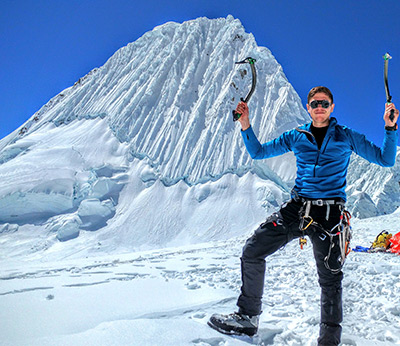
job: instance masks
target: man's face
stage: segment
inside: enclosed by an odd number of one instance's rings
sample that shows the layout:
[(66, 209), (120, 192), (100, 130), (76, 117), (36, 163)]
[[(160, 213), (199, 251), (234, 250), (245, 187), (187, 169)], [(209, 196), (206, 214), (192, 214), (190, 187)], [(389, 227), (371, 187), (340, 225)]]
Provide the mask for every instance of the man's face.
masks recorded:
[[(330, 114), (333, 112), (334, 106), (329, 97), (329, 96), (324, 93), (316, 93), (307, 105), (307, 109), (311, 116), (313, 123), (314, 127), (321, 127), (328, 126), (329, 122)], [(323, 102), (316, 105), (313, 104), (318, 102), (319, 101), (327, 101), (330, 105), (326, 108), (322, 107), (328, 105)], [(311, 106), (314, 105), (315, 109)], [(313, 101), (318, 101), (316, 102), (313, 103)]]

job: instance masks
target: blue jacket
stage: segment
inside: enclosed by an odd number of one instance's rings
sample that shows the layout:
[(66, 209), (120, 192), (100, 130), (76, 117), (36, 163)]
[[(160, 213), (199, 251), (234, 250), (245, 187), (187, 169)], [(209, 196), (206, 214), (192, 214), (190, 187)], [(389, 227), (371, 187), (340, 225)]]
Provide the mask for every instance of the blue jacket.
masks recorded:
[(385, 167), (393, 166), (395, 162), (397, 146), (397, 131), (386, 131), (382, 147), (380, 148), (370, 141), (363, 135), (345, 126), (339, 125), (334, 117), (332, 117), (320, 150), (310, 130), (311, 123), (306, 124), (285, 133), (273, 140), (261, 145), (251, 127), (242, 132), (244, 142), (249, 153), (253, 159), (263, 159), (280, 155), (290, 151), (295, 153), (297, 164), (297, 176), (295, 183), (294, 190), (301, 196), (314, 199), (339, 197), (346, 201), (345, 187), (347, 171), (350, 160), (351, 153), (354, 152), (369, 161)]

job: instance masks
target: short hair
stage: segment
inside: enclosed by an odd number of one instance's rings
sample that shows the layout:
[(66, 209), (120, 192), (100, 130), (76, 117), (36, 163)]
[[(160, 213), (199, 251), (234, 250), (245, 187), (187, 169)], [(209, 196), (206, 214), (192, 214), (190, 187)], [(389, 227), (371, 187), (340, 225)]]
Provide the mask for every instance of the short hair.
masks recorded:
[(330, 99), (332, 104), (333, 102), (333, 96), (331, 92), (327, 87), (322, 86), (318, 86), (313, 88), (309, 91), (307, 99), (307, 103), (309, 103), (312, 98), (313, 98), (315, 94), (319, 93), (323, 93), (327, 95)]

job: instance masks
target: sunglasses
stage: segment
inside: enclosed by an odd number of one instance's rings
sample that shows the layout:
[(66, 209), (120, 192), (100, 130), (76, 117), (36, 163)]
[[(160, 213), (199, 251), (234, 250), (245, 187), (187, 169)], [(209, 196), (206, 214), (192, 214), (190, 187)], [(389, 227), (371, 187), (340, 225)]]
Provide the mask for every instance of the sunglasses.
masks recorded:
[(313, 109), (315, 109), (320, 105), (324, 108), (326, 109), (330, 107), (331, 103), (329, 101), (325, 100), (315, 100), (310, 103), (310, 107)]

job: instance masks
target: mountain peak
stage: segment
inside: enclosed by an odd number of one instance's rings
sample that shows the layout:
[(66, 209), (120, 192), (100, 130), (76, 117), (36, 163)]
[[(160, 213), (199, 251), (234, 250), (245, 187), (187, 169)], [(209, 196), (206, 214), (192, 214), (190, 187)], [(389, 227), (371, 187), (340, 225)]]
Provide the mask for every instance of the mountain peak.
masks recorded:
[(179, 24), (171, 22), (157, 27), (140, 38), (117, 51), (101, 68), (95, 69), (70, 88), (58, 95), (34, 115), (33, 119), (40, 119), (37, 124), (32, 119), (27, 123), (34, 125), (30, 131), (50, 122), (57, 126), (63, 126), (80, 119), (106, 118), (110, 128), (120, 143), (129, 143), (129, 159), (145, 157), (153, 167), (157, 167), (161, 178), (168, 186), (182, 179), (191, 184), (218, 178), (228, 172), (234, 172), (253, 164), (241, 145), (240, 134), (231, 118), (231, 113), (242, 96), (246, 94), (251, 82), (249, 66), (236, 67), (235, 62), (249, 56), (256, 58), (259, 75), (256, 91), (249, 104), (255, 127), (261, 130), (263, 138), (269, 138), (306, 121), (308, 117), (301, 105), (300, 99), (284, 75), (281, 68), (268, 49), (257, 46), (253, 36), (246, 33), (240, 21), (230, 16), (226, 18), (214, 19), (200, 18)]
[[(110, 237), (127, 244), (132, 248), (146, 244), (164, 246), (180, 234), (190, 241), (199, 241), (237, 234), (250, 224), (261, 220), (266, 211), (276, 208), (282, 201), (288, 190), (286, 183), (294, 177), (295, 169), (292, 156), (254, 163), (244, 148), (238, 124), (232, 121), (232, 111), (249, 90), (251, 83), (250, 66), (234, 64), (249, 56), (255, 57), (258, 76), (256, 89), (249, 103), (253, 126), (262, 141), (272, 138), (309, 120), (297, 94), (286, 78), (280, 66), (267, 48), (257, 46), (253, 35), (246, 33), (240, 21), (229, 16), (217, 19), (200, 18), (180, 24), (171, 22), (157, 27), (116, 52), (103, 66), (95, 69), (49, 101), (20, 128), (0, 142), (0, 221), (19, 226), (17, 233), (33, 228), (49, 236), (44, 242), (73, 239), (83, 232), (101, 230), (102, 243), (110, 243)], [(254, 202), (231, 204), (236, 199), (240, 199), (254, 193)], [(234, 224), (230, 224), (229, 218), (237, 219)]]

